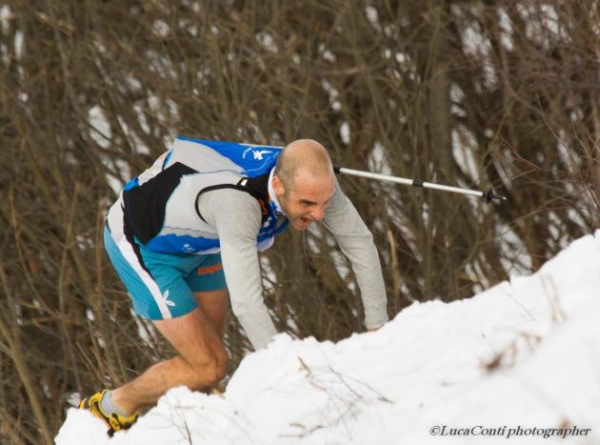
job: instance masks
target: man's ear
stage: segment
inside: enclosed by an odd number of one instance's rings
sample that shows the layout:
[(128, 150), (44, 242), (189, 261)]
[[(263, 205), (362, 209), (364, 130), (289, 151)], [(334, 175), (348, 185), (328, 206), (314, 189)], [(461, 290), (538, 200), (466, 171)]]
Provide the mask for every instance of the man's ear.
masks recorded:
[(275, 176), (274, 174), (272, 183), (273, 189), (277, 197), (278, 198), (285, 195), (285, 188), (282, 181), (281, 180), (276, 174)]

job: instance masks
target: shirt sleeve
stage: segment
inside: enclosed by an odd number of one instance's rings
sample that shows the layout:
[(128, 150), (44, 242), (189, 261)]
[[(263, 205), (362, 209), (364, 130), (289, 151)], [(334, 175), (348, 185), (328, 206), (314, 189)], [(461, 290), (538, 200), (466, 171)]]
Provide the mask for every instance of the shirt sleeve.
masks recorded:
[(255, 349), (264, 348), (277, 332), (263, 299), (260, 267), (256, 245), (257, 237), (261, 224), (261, 212), (257, 201), (250, 195), (241, 191), (229, 189), (219, 189), (203, 193), (199, 203), (204, 220), (216, 229), (220, 240), (222, 261), (233, 313), (237, 318)]
[(387, 299), (381, 266), (378, 253), (372, 235), (352, 203), (336, 182), (336, 189), (332, 198), (326, 208), (323, 223), (333, 234), (342, 251), (350, 261), (360, 289), (365, 313), (365, 326), (369, 329), (375, 329), (380, 327), (388, 321), (387, 306)]

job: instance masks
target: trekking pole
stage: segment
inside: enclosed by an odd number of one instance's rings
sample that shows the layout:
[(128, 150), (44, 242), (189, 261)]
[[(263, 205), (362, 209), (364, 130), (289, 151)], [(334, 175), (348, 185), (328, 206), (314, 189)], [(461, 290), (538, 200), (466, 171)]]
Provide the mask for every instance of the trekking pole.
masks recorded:
[(410, 179), (388, 175), (381, 174), (365, 171), (354, 170), (337, 166), (334, 166), (334, 173), (367, 178), (382, 181), (392, 182), (417, 187), (426, 188), (443, 191), (481, 197), (485, 198), (488, 203), (494, 200), (505, 201), (508, 199), (502, 196), (496, 195), (491, 188), (484, 192), (480, 191), (461, 188), (427, 182), (419, 179)]

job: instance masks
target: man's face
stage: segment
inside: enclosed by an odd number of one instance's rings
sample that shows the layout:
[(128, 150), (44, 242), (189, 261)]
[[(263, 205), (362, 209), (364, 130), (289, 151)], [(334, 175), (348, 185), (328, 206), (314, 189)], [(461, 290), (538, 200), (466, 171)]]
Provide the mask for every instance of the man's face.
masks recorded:
[(298, 230), (303, 230), (309, 227), (312, 222), (322, 220), (324, 216), (326, 206), (333, 195), (335, 191), (335, 182), (333, 177), (315, 179), (309, 175), (302, 175), (296, 178), (293, 185), (287, 190), (277, 175), (273, 177), (273, 187), (279, 203), (286, 214), (292, 226)]

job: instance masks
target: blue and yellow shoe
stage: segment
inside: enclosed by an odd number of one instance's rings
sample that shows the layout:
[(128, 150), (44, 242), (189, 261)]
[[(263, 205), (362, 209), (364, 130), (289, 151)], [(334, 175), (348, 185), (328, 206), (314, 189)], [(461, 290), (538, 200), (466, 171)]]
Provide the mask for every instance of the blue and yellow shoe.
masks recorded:
[(127, 417), (120, 415), (116, 413), (108, 414), (103, 411), (101, 407), (101, 400), (108, 391), (109, 390), (103, 390), (102, 392), (98, 392), (91, 396), (82, 400), (79, 405), (79, 409), (89, 410), (92, 414), (106, 423), (109, 428), (108, 435), (112, 437), (115, 432), (128, 429), (137, 421), (139, 414), (137, 413)]

